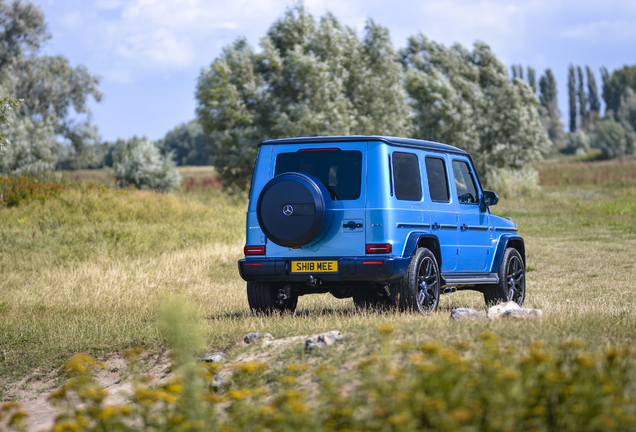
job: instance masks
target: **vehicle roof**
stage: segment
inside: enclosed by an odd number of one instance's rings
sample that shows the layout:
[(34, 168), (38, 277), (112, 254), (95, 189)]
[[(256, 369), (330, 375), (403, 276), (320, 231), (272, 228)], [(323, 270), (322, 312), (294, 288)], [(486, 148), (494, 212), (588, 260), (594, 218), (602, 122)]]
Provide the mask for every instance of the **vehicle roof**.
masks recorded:
[(381, 141), (391, 145), (447, 152), (469, 155), (466, 151), (453, 146), (436, 142), (416, 139), (405, 138), (386, 136), (379, 136), (373, 135), (369, 136), (357, 135), (352, 136), (324, 136), (309, 137), (287, 138), (268, 140), (261, 143), (258, 145), (298, 144), (347, 142), (358, 141)]

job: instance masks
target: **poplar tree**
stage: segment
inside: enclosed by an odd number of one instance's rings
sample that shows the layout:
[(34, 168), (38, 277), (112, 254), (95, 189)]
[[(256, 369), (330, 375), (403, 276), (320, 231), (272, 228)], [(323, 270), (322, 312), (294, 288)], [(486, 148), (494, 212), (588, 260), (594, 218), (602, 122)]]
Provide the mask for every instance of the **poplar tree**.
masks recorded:
[(576, 75), (574, 66), (571, 63), (568, 69), (568, 91), (569, 113), (569, 128), (570, 132), (575, 132), (577, 129), (577, 104), (576, 81)]
[(557, 89), (557, 84), (553, 72), (548, 67), (539, 81), (539, 100), (540, 104), (539, 111), (542, 123), (547, 132), (550, 139), (554, 145), (558, 148), (562, 147), (565, 143), (565, 134), (563, 130), (563, 124), (561, 121), (561, 113), (558, 106)]
[(528, 82), (534, 93), (536, 94), (537, 90), (536, 73), (536, 72), (532, 67), (528, 66), (527, 69)]
[(636, 65), (629, 66), (625, 64), (622, 68), (615, 70), (610, 74), (606, 69), (602, 72), (603, 80), (603, 88), (602, 93), (607, 109), (616, 112), (620, 105), (621, 98), (625, 93), (628, 87), (629, 88), (636, 92)]
[(577, 68), (578, 76), (578, 93), (579, 109), (580, 129), (583, 131), (587, 131), (588, 127), (588, 123), (587, 98), (585, 88), (584, 77), (582, 69), (579, 65)]
[(588, 85), (589, 114), (589, 118), (590, 120), (588, 126), (589, 127), (593, 125), (599, 117), (600, 109), (600, 103), (596, 81), (595, 75), (589, 66), (586, 66), (586, 70)]

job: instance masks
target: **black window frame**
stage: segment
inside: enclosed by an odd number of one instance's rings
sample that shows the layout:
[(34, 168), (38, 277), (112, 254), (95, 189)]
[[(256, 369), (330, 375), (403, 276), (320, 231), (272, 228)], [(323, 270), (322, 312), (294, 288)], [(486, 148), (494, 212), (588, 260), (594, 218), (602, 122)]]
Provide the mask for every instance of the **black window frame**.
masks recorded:
[[(395, 151), (391, 153), (392, 157), (392, 169), (393, 173), (392, 177), (393, 181), (393, 187), (395, 191), (395, 196), (397, 200), (404, 201), (421, 202), (423, 197), (422, 179), (421, 172), (420, 161), (418, 155), (414, 153), (408, 152), (401, 152)], [(396, 162), (396, 155), (405, 155), (415, 157), (415, 165), (417, 168), (418, 177), (419, 197), (418, 199), (399, 198), (400, 193), (398, 193), (398, 180), (396, 176), (396, 172), (397, 172), (395, 164)], [(401, 180), (399, 184), (401, 185)]]
[[(425, 164), (427, 176), (427, 180), (429, 192), (429, 196), (432, 202), (445, 203), (451, 203), (451, 198), (450, 187), (448, 179), (448, 175), (445, 158), (441, 157), (429, 156), (425, 156)], [(428, 159), (434, 160), (438, 160), (442, 162), (445, 182), (446, 186), (446, 196), (447, 196), (446, 200), (438, 200), (433, 198), (431, 184), (431, 179), (429, 173)]]

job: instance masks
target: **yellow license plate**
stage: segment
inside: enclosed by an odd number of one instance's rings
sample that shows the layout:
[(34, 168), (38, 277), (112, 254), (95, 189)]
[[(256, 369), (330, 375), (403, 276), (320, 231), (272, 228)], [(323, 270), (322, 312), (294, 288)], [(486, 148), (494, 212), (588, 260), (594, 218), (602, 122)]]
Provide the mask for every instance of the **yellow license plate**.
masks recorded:
[(293, 261), (291, 265), (291, 273), (308, 273), (329, 272), (331, 273), (338, 272), (338, 261)]

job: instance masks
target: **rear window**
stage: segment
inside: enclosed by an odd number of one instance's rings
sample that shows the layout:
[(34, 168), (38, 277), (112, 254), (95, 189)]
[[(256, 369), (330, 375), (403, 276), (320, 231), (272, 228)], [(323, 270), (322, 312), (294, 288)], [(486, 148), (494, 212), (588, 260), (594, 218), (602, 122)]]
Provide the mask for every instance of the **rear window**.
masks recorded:
[(335, 200), (355, 200), (359, 198), (361, 193), (362, 159), (362, 153), (358, 151), (326, 150), (324, 151), (301, 151), (290, 153), (281, 153), (276, 157), (275, 175), (290, 172), (298, 172), (311, 175), (322, 181), (329, 190)]

